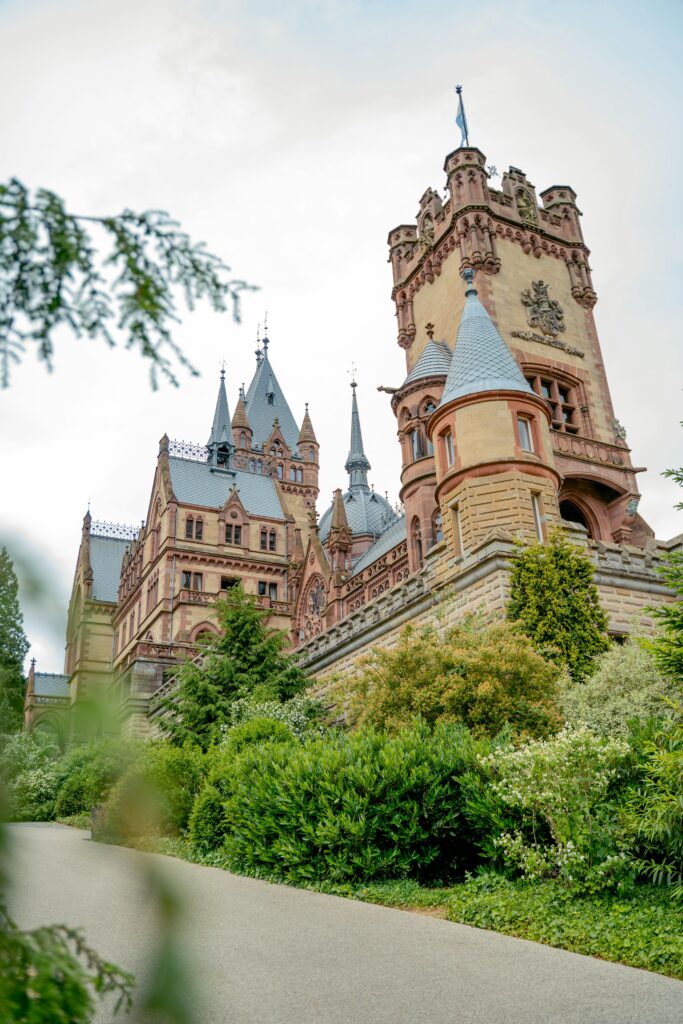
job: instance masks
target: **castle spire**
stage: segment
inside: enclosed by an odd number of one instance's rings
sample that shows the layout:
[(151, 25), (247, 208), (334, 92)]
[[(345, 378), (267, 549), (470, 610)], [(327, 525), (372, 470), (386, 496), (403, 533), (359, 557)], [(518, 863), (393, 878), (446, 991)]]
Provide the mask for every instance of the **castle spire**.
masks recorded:
[(298, 438), (299, 445), (305, 443), (313, 443), (317, 444), (317, 440), (312, 423), (308, 409), (308, 403), (306, 403), (305, 412)]
[(446, 381), (440, 407), (467, 395), (495, 391), (515, 391), (529, 394), (533, 391), (525, 379), (519, 366), (481, 302), (473, 285), (475, 271), (467, 267), (462, 273), (467, 283), (466, 300)]
[[(232, 438), (231, 419), (229, 411), (225, 383), (225, 369), (221, 370), (219, 389), (211, 432), (207, 445), (210, 450), (212, 461), (224, 463), (227, 450), (232, 446)], [(220, 460), (216, 457), (219, 449), (223, 449)]]
[(356, 489), (369, 490), (367, 474), (371, 467), (364, 450), (357, 400), (356, 393), (357, 384), (354, 377), (351, 384), (352, 395), (351, 440), (349, 454), (344, 468), (349, 474), (349, 485), (351, 490)]

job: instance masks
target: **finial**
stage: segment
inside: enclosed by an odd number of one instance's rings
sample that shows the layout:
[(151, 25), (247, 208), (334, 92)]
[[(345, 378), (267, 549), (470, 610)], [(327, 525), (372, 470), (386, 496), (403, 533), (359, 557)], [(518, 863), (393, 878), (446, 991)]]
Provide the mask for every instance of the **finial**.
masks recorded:
[(305, 402), (305, 413), (307, 414), (309, 410), (309, 403), (307, 402)]
[(347, 371), (351, 377), (350, 387), (355, 391), (357, 385), (356, 377), (357, 375), (357, 367), (355, 363), (356, 362), (352, 362), (350, 371)]
[(221, 381), (225, 381), (225, 359), (223, 359), (221, 363)]
[(434, 333), (435, 329), (435, 325), (429, 321), (425, 326), (426, 333), (430, 340), (433, 340)]
[(462, 276), (466, 282), (467, 286), (465, 294), (466, 296), (473, 295), (477, 294), (476, 288), (475, 290), (473, 284), (475, 277), (475, 270), (470, 267), (466, 267), (462, 272)]

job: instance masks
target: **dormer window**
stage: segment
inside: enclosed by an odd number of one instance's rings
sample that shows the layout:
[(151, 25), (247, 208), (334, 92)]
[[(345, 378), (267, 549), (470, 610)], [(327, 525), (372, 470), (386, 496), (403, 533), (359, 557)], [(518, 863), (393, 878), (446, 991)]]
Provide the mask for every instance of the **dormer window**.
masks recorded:
[(270, 392), (267, 396), (267, 400), (269, 405), (273, 405), (274, 403), (274, 394)]
[(187, 517), (185, 523), (185, 539), (193, 539), (194, 533), (194, 521), (193, 517)]
[(200, 518), (198, 518), (195, 523), (195, 540), (203, 540), (203, 520)]

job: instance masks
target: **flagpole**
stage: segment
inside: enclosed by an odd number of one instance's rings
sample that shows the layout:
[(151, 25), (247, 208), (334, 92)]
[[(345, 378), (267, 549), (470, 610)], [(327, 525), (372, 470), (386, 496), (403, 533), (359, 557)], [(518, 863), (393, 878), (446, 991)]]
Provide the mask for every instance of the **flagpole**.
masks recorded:
[(462, 96), (462, 85), (458, 85), (454, 88), (459, 98), (459, 112), (461, 109), (463, 121), (462, 132), (464, 135), (466, 147), (469, 147), (469, 140), (467, 120)]

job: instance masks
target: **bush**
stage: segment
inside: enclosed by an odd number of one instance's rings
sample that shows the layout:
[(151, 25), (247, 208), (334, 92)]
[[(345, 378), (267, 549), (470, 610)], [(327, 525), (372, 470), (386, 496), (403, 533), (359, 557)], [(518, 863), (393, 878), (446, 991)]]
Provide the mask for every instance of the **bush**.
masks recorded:
[(462, 815), (460, 777), (489, 745), (475, 741), (463, 727), (440, 725), (433, 732), (422, 722), (391, 737), (369, 729), (325, 739), (310, 739), (299, 745), (272, 744), (251, 748), (234, 762), (230, 796), (225, 805), (228, 833), (224, 846), (231, 867), (248, 874), (275, 876), (290, 882), (367, 880), (396, 877), (449, 877), (475, 865), (477, 857), (473, 838)]
[(300, 738), (322, 732), (320, 721), (322, 710), (320, 703), (312, 697), (300, 695), (281, 703), (274, 701), (260, 702), (250, 698), (241, 698), (233, 702), (230, 708), (230, 728), (256, 718), (264, 718), (283, 723), (295, 737)]
[(373, 725), (393, 732), (405, 726), (418, 714), (431, 726), (444, 722), (462, 722), (476, 735), (492, 737), (508, 726), (517, 734), (538, 737), (550, 735), (560, 727), (561, 721), (555, 702), (556, 689), (554, 668), (534, 652), (529, 641), (506, 622), (486, 627), (470, 619), (445, 630), (441, 636), (432, 626), (421, 629), (405, 628), (395, 649), (376, 651), (361, 663), (361, 671), (350, 680), (339, 683), (331, 696), (336, 702), (350, 704), (350, 714), (356, 723)]
[(136, 747), (114, 739), (100, 739), (70, 747), (57, 766), (57, 779), (58, 789), (54, 812), (57, 817), (67, 817), (90, 812), (92, 808), (99, 804), (129, 765), (134, 755)]
[(203, 754), (199, 748), (188, 745), (177, 747), (162, 741), (146, 743), (139, 756), (113, 788), (96, 822), (95, 839), (134, 840), (149, 835), (177, 835), (186, 828), (194, 801), (201, 784), (203, 769)]
[(596, 891), (624, 885), (633, 872), (633, 866), (617, 836), (619, 811), (614, 792), (626, 778), (630, 752), (624, 740), (601, 737), (583, 727), (576, 731), (566, 730), (549, 740), (532, 742), (518, 750), (498, 751), (485, 756), (481, 764), (491, 772), (491, 787), (507, 807), (520, 816), (520, 827), (502, 832), (495, 841), (503, 853), (506, 863), (528, 879), (556, 878), (566, 886), (582, 892)]
[(34, 732), (18, 732), (2, 738), (2, 752), (0, 756), (0, 782), (6, 788), (11, 819), (19, 821), (40, 821), (51, 820), (54, 816), (54, 805), (59, 782), (58, 767), (60, 752), (55, 740), (46, 733), (39, 730)]
[(191, 843), (201, 854), (219, 848), (223, 842), (226, 834), (227, 827), (224, 808), (225, 796), (215, 785), (207, 783), (199, 793), (194, 802), (189, 822), (188, 832)]
[(673, 686), (658, 671), (652, 654), (635, 639), (630, 639), (622, 646), (615, 644), (596, 661), (592, 675), (584, 682), (574, 682), (567, 675), (560, 683), (560, 708), (568, 725), (575, 727), (585, 725), (605, 735), (628, 737), (629, 721), (634, 718), (643, 721), (652, 716), (665, 717), (670, 710), (664, 699), (674, 693)]

